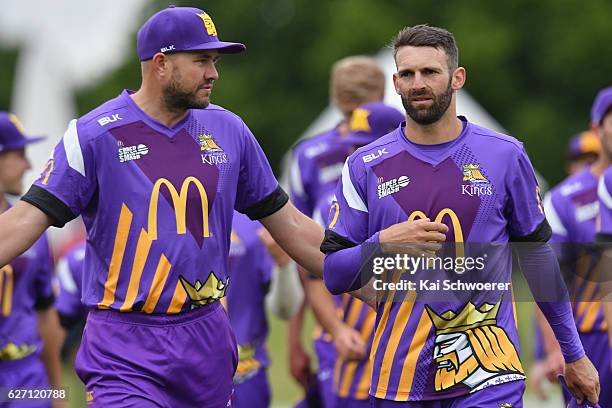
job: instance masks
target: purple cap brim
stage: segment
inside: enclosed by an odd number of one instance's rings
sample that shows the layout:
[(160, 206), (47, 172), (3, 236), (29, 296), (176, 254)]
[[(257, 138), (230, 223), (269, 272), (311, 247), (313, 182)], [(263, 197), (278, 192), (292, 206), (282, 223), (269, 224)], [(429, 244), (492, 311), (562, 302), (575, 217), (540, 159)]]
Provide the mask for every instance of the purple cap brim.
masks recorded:
[(234, 54), (242, 52), (246, 49), (246, 45), (239, 43), (228, 42), (222, 41), (214, 41), (210, 42), (207, 42), (183, 49), (176, 52), (185, 51), (212, 50), (216, 50), (220, 53), (227, 54)]

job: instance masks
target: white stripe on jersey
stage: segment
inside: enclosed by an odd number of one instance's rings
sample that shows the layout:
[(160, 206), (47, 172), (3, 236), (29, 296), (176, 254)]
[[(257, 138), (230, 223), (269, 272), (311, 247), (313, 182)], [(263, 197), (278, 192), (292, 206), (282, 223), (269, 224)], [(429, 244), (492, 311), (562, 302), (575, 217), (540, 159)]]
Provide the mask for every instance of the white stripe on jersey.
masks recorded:
[(78, 292), (78, 288), (74, 280), (69, 268), (68, 261), (65, 259), (61, 259), (58, 263), (56, 270), (57, 276), (59, 280), (62, 289), (69, 293), (74, 294)]
[(64, 134), (63, 143), (67, 159), (69, 166), (85, 177), (85, 170), (84, 161), (77, 131), (77, 120), (74, 119), (70, 121), (68, 128)]
[(348, 205), (352, 208), (367, 213), (368, 209), (362, 199), (357, 192), (354, 186), (350, 177), (349, 169), (348, 164), (348, 158), (344, 165), (342, 172), (342, 180), (343, 190), (342, 188), (343, 195)]
[(551, 194), (549, 193), (544, 196), (544, 210), (546, 218), (549, 223), (554, 234), (563, 236), (567, 236), (568, 233), (561, 220), (552, 202)]
[(290, 174), (290, 181), (292, 192), (303, 197), (304, 193), (304, 188), (303, 186), (301, 172), (299, 166), (298, 159), (296, 156), (291, 163)]
[(612, 197), (607, 189), (605, 183), (603, 175), (599, 180), (598, 187), (598, 196), (599, 198), (604, 204), (608, 209), (612, 209)]

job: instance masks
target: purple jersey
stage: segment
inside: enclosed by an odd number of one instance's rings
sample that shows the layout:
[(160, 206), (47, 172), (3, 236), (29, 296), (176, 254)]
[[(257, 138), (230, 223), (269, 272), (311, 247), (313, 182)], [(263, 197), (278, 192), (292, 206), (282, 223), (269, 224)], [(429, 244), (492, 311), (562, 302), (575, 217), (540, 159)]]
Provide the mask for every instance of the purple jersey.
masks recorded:
[[(337, 355), (334, 371), (334, 391), (341, 398), (345, 398), (361, 400), (368, 400), (372, 373), (370, 361), (367, 357), (363, 360), (346, 360)], [(350, 327), (357, 331), (368, 346), (367, 351), (369, 353), (373, 338), (376, 315), (375, 311), (363, 302), (347, 294), (339, 296), (332, 295), (336, 301), (342, 320)], [(333, 214), (329, 222), (334, 222), (333, 215), (336, 206), (334, 193), (330, 191), (322, 196), (316, 207), (313, 219), (327, 227), (327, 223), (320, 220), (328, 220), (329, 214)]]
[(52, 289), (53, 263), (47, 238), (45, 234), (27, 251), (7, 265), (0, 269), (0, 371), (2, 367), (2, 361), (19, 360), (41, 351), (41, 340), (38, 333), (36, 310), (45, 309), (53, 304), (54, 297)]
[(84, 242), (69, 250), (58, 262), (56, 268), (56, 273), (59, 290), (56, 302), (56, 308), (60, 316), (61, 321), (77, 321), (85, 318), (87, 310), (81, 301), (82, 293), (82, 282), (84, 261), (86, 248), (86, 244)]
[(608, 242), (612, 241), (612, 167), (608, 167), (604, 174), (600, 177), (597, 190), (598, 194), (600, 214), (598, 233), (598, 239)]
[(596, 221), (599, 211), (599, 204), (597, 196), (597, 179), (588, 167), (567, 178), (547, 194), (544, 200), (544, 208), (553, 233), (551, 241), (556, 246), (560, 264), (570, 268), (571, 290), (573, 301), (572, 307), (578, 331), (584, 333), (595, 331), (606, 331), (607, 327), (601, 302), (597, 300), (598, 294), (598, 280), (594, 275), (600, 257), (590, 251), (581, 250), (580, 244), (592, 243), (595, 239), (596, 231)]
[[(418, 145), (404, 137), (405, 123), (393, 132), (358, 150), (347, 160), (336, 193), (338, 205), (330, 216), (330, 235), (338, 236), (337, 241), (361, 244), (383, 229), (403, 221), (428, 217), (448, 225), (447, 242), (499, 243), (504, 244), (512, 240), (546, 240), (549, 234), (534, 171), (521, 143), (515, 139), (475, 125), (460, 117), (464, 126), (461, 134), (452, 141), (436, 145)], [(525, 379), (519, 356), (518, 337), (511, 292), (507, 290), (493, 293), (478, 293), (468, 301), (438, 301), (430, 303), (425, 299), (412, 297), (379, 303), (371, 357), (373, 373), (370, 394), (377, 398), (400, 401), (436, 400), (456, 397), (508, 382)], [(510, 251), (503, 251), (487, 259), (487, 266), (509, 283), (512, 266)], [(464, 326), (465, 319), (472, 323)]]
[(160, 314), (173, 314), (211, 303), (225, 296), (228, 283), (228, 257), (233, 209), (248, 214), (252, 219), (271, 215), (285, 204), (287, 196), (278, 185), (267, 160), (256, 139), (238, 116), (218, 106), (189, 110), (185, 118), (171, 128), (158, 123), (141, 111), (130, 97), (130, 91), (124, 91), (121, 95), (80, 118), (72, 121), (40, 177), (22, 199), (46, 211), (58, 227), (81, 213), (88, 233), (83, 280), (83, 302), (86, 307)]
[(270, 284), (273, 262), (257, 232), (262, 227), (260, 223), (249, 220), (245, 215), (235, 212), (233, 219), (229, 260), (229, 267), (232, 284), (227, 292), (226, 304), (231, 324), (237, 339), (239, 361), (237, 370), (233, 382), (240, 383), (249, 379), (256, 375), (260, 369), (267, 367), (269, 361), (265, 345), (268, 332), (268, 327), (264, 302)]
[(290, 180), (290, 195), (292, 201), (298, 209), (308, 216), (312, 216), (318, 200), (328, 191), (333, 191), (341, 174), (343, 164), (350, 151), (351, 146), (341, 143), (341, 136), (337, 128), (320, 134), (302, 142), (295, 148)]

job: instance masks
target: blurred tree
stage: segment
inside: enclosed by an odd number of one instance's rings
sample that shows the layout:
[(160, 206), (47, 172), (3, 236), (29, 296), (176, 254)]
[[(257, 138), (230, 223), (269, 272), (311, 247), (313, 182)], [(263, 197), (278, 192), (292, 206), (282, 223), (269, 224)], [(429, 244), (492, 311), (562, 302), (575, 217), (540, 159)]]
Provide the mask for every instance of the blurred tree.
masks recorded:
[(18, 55), (18, 51), (15, 49), (0, 48), (0, 61), (3, 61), (0, 65), (0, 78), (3, 78), (0, 82), (0, 110), (5, 111), (9, 111), (11, 102), (13, 82), (14, 83), (15, 68)]
[[(169, 4), (194, 6), (210, 10), (222, 39), (246, 42), (248, 49), (243, 56), (224, 56), (220, 66), (221, 79), (213, 94), (213, 101), (241, 115), (257, 136), (274, 166), (295, 139), (327, 104), (329, 67), (335, 60), (351, 54), (376, 54), (402, 26), (424, 23), (445, 27), (454, 33), (460, 48), (460, 62), (468, 71), (467, 90), (513, 135), (524, 142), (535, 165), (552, 184), (563, 178), (563, 160), (565, 145), (570, 135), (588, 127), (590, 106), (598, 89), (611, 84), (612, 56), (606, 49), (606, 38), (612, 38), (612, 2), (601, 0), (578, 2), (574, 0), (556, 0), (497, 2), (470, 0), (459, 2), (436, 0), (425, 2), (397, 0), (263, 0), (255, 2), (246, 0), (172, 1), (157, 0), (144, 12), (143, 19)], [(81, 114), (119, 93), (124, 87), (138, 88), (140, 75), (134, 41), (133, 56), (121, 68), (93, 87), (81, 91), (77, 97)]]

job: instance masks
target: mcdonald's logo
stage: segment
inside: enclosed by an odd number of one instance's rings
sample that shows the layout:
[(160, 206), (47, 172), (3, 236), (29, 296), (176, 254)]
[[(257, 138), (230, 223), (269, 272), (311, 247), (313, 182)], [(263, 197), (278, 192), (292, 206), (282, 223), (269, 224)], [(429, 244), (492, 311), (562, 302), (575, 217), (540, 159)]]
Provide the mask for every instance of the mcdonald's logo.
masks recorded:
[(0, 269), (0, 315), (6, 317), (10, 316), (12, 307), (12, 301), (14, 281), (14, 271), (11, 265), (7, 265)]
[(186, 216), (188, 192), (189, 188), (192, 182), (197, 188), (200, 195), (203, 220), (203, 237), (210, 237), (209, 228), (209, 221), (208, 198), (206, 190), (200, 181), (193, 176), (189, 176), (183, 182), (179, 193), (170, 181), (164, 178), (158, 179), (154, 185), (151, 195), (148, 216), (148, 231), (149, 238), (153, 241), (157, 240), (158, 205), (160, 190), (162, 185), (166, 187), (170, 193), (175, 213), (177, 232), (180, 235), (186, 234)]
[[(434, 220), (436, 222), (443, 222), (445, 216), (448, 216), (450, 218), (454, 233), (454, 243), (464, 243), (464, 238), (462, 228), (460, 221), (456, 213), (452, 209), (448, 208), (445, 208), (439, 211)], [(417, 219), (422, 219), (429, 218), (421, 211), (417, 210), (412, 212), (408, 218), (409, 221), (413, 221)], [(464, 253), (462, 246), (457, 246), (456, 253), (457, 251), (457, 257), (463, 257)]]
[(54, 169), (54, 159), (50, 159), (45, 165), (41, 173), (42, 183), (43, 185), (47, 185), (48, 180), (50, 176)]
[[(333, 229), (337, 222), (340, 210), (340, 209), (339, 205), (337, 201), (335, 201), (330, 208), (329, 213), (329, 217), (327, 219), (332, 218), (330, 223), (329, 223), (328, 229)], [(333, 217), (331, 217), (332, 211), (333, 213)]]

